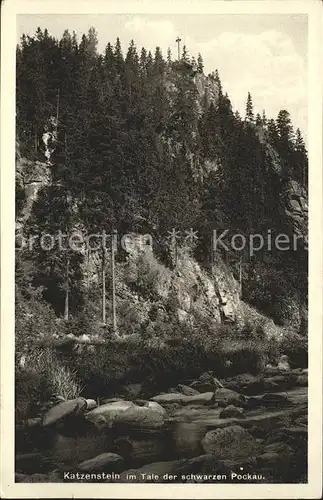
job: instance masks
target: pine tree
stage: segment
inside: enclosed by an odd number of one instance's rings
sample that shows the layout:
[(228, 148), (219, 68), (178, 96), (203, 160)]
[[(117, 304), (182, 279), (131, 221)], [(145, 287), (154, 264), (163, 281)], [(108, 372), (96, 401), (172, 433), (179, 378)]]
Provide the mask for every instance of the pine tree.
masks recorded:
[(171, 50), (168, 46), (167, 53), (167, 65), (170, 66), (171, 66), (172, 62), (172, 55)]
[(124, 60), (121, 47), (121, 43), (119, 38), (118, 36), (114, 47), (114, 53), (116, 66), (117, 72), (119, 75), (122, 74), (122, 73), (124, 69)]
[(265, 110), (263, 110), (262, 113), (262, 126), (265, 127), (267, 126), (267, 120), (268, 122)]
[(182, 60), (186, 62), (189, 62), (189, 56), (188, 51), (186, 45), (183, 46), (182, 55)]
[(249, 123), (253, 123), (254, 121), (254, 116), (252, 98), (250, 92), (248, 92), (248, 94), (246, 104), (246, 109), (245, 120), (249, 122)]
[(198, 72), (203, 73), (204, 68), (204, 64), (203, 59), (200, 53), (199, 52), (197, 62), (197, 66)]
[(221, 97), (223, 93), (222, 85), (218, 70), (219, 69), (216, 69), (214, 75), (214, 79), (218, 86), (219, 92), (219, 97)]
[(147, 50), (143, 47), (142, 47), (140, 55), (140, 60), (139, 62), (140, 70), (142, 77), (146, 76), (147, 56)]
[(294, 177), (305, 189), (308, 184), (308, 159), (306, 147), (303, 137), (299, 128), (296, 129), (293, 157), (294, 169)]
[(259, 127), (263, 125), (263, 121), (261, 116), (258, 112), (256, 116), (256, 120), (255, 122), (258, 127)]
[(153, 64), (154, 68), (154, 73), (157, 75), (161, 75), (164, 73), (165, 67), (166, 65), (164, 60), (162, 54), (160, 47), (156, 47), (155, 51), (154, 62)]

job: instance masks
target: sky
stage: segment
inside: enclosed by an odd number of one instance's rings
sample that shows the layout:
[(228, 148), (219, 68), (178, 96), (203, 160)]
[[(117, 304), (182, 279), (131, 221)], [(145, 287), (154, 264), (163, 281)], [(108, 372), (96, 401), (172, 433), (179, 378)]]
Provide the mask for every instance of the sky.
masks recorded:
[(139, 52), (142, 46), (153, 51), (157, 45), (161, 48), (165, 57), (169, 46), (175, 59), (177, 52), (177, 45), (175, 40), (179, 36), (187, 47), (190, 56), (197, 57), (198, 53), (202, 53), (205, 74), (218, 69), (224, 90), (228, 93), (234, 108), (244, 116), (247, 93), (251, 92), (255, 113), (265, 110), (268, 117), (276, 117), (279, 109), (289, 110), (295, 130), (298, 126), (307, 140), (307, 68), (308, 36), (307, 15), (303, 14), (164, 14), (114, 14), (86, 15), (29, 14), (17, 16), (17, 44), (23, 33), (33, 36), (38, 26), (48, 29), (50, 35), (60, 38), (65, 29), (76, 32), (79, 39), (93, 25), (96, 29), (99, 41), (98, 50), (102, 53), (108, 42), (114, 43), (119, 36), (124, 53), (133, 38)]

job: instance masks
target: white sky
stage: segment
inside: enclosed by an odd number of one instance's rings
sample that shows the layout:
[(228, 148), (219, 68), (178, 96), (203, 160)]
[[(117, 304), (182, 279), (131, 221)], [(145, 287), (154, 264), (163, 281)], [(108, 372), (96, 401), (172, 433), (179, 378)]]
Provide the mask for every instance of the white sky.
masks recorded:
[(93, 25), (98, 32), (99, 44), (98, 48), (101, 53), (108, 42), (114, 43), (118, 35), (125, 53), (130, 41), (133, 37), (139, 51), (143, 45), (153, 51), (157, 45), (162, 48), (165, 58), (167, 47), (171, 47), (174, 59), (177, 53), (176, 37), (180, 36), (187, 47), (190, 55), (196, 57), (199, 51), (203, 55), (206, 74), (218, 68), (224, 90), (228, 92), (234, 108), (244, 115), (246, 97), (249, 90), (253, 99), (255, 113), (265, 109), (268, 117), (276, 117), (279, 109), (287, 109), (290, 113), (295, 128), (299, 126), (306, 140), (307, 136), (307, 60), (308, 38), (307, 15), (277, 14), (231, 14), (192, 15), (140, 14), (60, 15), (54, 14), (38, 15), (17, 15), (17, 44), (23, 33), (33, 35), (38, 27), (47, 28), (51, 35), (59, 38), (65, 29), (76, 32), (79, 38)]

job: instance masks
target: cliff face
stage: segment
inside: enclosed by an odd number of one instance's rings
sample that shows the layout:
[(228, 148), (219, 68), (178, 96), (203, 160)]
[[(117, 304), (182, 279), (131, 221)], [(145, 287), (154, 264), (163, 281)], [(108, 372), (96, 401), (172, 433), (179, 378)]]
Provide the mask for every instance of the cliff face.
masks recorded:
[(27, 221), (31, 214), (33, 205), (37, 198), (40, 190), (45, 186), (50, 184), (51, 180), (51, 173), (48, 164), (44, 162), (28, 160), (28, 159), (18, 156), (16, 162), (16, 185), (24, 194), (24, 201), (21, 212), (17, 216), (16, 222), (19, 227)]
[(306, 192), (295, 180), (290, 180), (286, 185), (283, 193), (283, 197), (285, 209), (285, 214), (287, 217), (292, 231), (303, 244), (306, 248), (308, 243), (308, 201)]

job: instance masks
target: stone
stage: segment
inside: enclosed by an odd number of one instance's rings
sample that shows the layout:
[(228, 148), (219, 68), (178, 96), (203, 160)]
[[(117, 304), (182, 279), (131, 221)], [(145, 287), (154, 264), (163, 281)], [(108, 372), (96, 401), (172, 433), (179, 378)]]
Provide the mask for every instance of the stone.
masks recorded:
[(95, 400), (91, 399), (86, 399), (86, 411), (88, 411), (92, 410), (98, 406)]
[(207, 392), (191, 396), (187, 396), (180, 394), (175, 393), (163, 394), (155, 396), (150, 400), (155, 401), (161, 404), (176, 403), (183, 405), (189, 404), (196, 405), (212, 404), (214, 400), (214, 392)]
[(45, 415), (43, 419), (43, 426), (46, 427), (53, 425), (70, 415), (78, 415), (86, 410), (86, 400), (83, 398), (76, 398), (76, 399), (65, 401), (60, 403), (49, 410)]
[(261, 399), (261, 403), (265, 405), (266, 406), (272, 406), (277, 407), (286, 406), (290, 405), (290, 402), (286, 393), (266, 393), (259, 399)]
[(290, 366), (288, 361), (288, 357), (286, 355), (282, 355), (278, 363), (278, 368), (281, 370), (285, 371), (289, 371), (290, 370)]
[(177, 387), (178, 392), (187, 396), (190, 396), (198, 394), (202, 391), (199, 391), (191, 387), (181, 384), (180, 383)]
[(123, 459), (120, 455), (113, 453), (103, 453), (91, 459), (81, 462), (77, 467), (78, 470), (86, 472), (102, 471), (115, 471), (115, 468), (119, 466), (123, 463)]
[(236, 377), (231, 378), (225, 382), (225, 387), (232, 390), (250, 395), (254, 395), (260, 393), (263, 389), (263, 383), (260, 377), (256, 377), (248, 373), (238, 374)]
[(200, 379), (191, 383), (190, 386), (192, 388), (200, 393), (209, 392), (213, 392), (217, 389), (222, 388), (224, 388), (223, 384), (215, 377), (209, 375), (208, 377), (204, 376), (205, 377), (201, 376)]
[(207, 432), (207, 433), (202, 440), (202, 446), (205, 453), (216, 455), (218, 460), (234, 460), (236, 461), (248, 459), (253, 456), (255, 456), (259, 453), (260, 445), (250, 433), (242, 427), (238, 425), (234, 425), (224, 428), (220, 428)]
[(295, 381), (295, 385), (302, 387), (307, 387), (308, 385), (308, 376), (305, 372), (304, 374), (298, 375)]
[(221, 417), (219, 418), (238, 418), (242, 416), (243, 414), (243, 409), (238, 407), (236, 407), (233, 405), (229, 405), (222, 410), (219, 416)]
[(158, 403), (154, 401), (147, 401), (145, 405), (144, 406), (154, 410), (161, 414), (164, 417), (168, 416), (167, 415), (167, 411)]
[(246, 398), (242, 395), (232, 390), (223, 388), (224, 389), (219, 389), (215, 391), (214, 396), (214, 401), (220, 405), (218, 406), (222, 406), (225, 407), (229, 405), (233, 405), (239, 407), (243, 407), (245, 406)]
[(120, 414), (129, 408), (137, 406), (135, 404), (129, 401), (117, 400), (102, 405), (86, 413), (85, 418), (95, 424), (97, 428), (101, 429), (105, 427), (112, 427), (118, 415)]
[(165, 419), (164, 415), (157, 409), (154, 409), (150, 407), (142, 406), (135, 406), (127, 408), (123, 411), (118, 413), (114, 418), (114, 424), (119, 426), (120, 425), (127, 426), (127, 428), (135, 429), (148, 430), (153, 430), (160, 429), (163, 427)]

